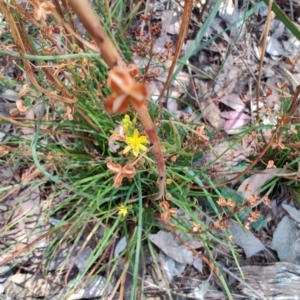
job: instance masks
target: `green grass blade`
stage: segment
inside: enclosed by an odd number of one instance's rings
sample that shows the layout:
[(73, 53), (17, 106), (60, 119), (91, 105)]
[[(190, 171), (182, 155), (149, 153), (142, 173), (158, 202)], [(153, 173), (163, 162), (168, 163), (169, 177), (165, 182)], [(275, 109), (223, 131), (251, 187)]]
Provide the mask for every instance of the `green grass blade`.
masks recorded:
[[(272, 9), (276, 16), (290, 31), (299, 41), (300, 39), (300, 32), (298, 28), (296, 26), (289, 18), (281, 9), (275, 2), (273, 2), (272, 7)], [(268, 4), (269, 6), (269, 0), (263, 0), (267, 6)]]
[(137, 183), (139, 203), (139, 208), (138, 221), (136, 233), (136, 241), (135, 258), (133, 274), (133, 281), (131, 293), (131, 298), (129, 299), (133, 300), (137, 298), (135, 298), (136, 293), (136, 289), (138, 281), (138, 275), (139, 277), (138, 270), (140, 262), (139, 261), (141, 256), (142, 246), (142, 233), (143, 225), (142, 227), (143, 219), (143, 202), (142, 191), (141, 176), (142, 175), (138, 174)]
[(199, 31), (196, 37), (196, 38), (184, 56), (180, 61), (181, 63), (177, 68), (172, 76), (171, 81), (172, 81), (176, 78), (177, 74), (181, 71), (183, 67), (187, 62), (190, 57), (201, 50), (206, 46), (223, 34), (225, 32), (230, 29), (238, 23), (247, 19), (255, 13), (264, 6), (264, 2), (260, 2), (253, 7), (253, 8), (246, 12), (244, 16), (242, 16), (229, 26), (223, 31), (219, 34), (213, 37), (208, 41), (198, 46), (205, 35), (205, 34), (215, 18), (219, 10), (219, 8), (222, 2), (222, 0), (218, 0), (209, 15), (209, 16)]

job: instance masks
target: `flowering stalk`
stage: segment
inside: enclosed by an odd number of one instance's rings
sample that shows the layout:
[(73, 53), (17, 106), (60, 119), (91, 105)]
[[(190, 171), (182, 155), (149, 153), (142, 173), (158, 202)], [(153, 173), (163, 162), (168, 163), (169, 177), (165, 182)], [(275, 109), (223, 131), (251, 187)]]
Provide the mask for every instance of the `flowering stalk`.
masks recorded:
[[(74, 10), (85, 27), (99, 48), (102, 56), (111, 71), (111, 81), (113, 82), (114, 76), (119, 78), (122, 77), (125, 81), (125, 83), (129, 83), (130, 90), (119, 89), (116, 85), (110, 86), (115, 93), (109, 97), (105, 104), (106, 109), (110, 113), (124, 113), (127, 109), (129, 105), (129, 99), (140, 118), (141, 122), (152, 145), (152, 150), (156, 158), (159, 175), (159, 193), (150, 199), (156, 200), (162, 198), (164, 194), (165, 180), (165, 164), (158, 136), (155, 130), (155, 127), (146, 107), (145, 101), (148, 95), (148, 88), (145, 84), (139, 85), (135, 83), (134, 87), (129, 79), (131, 72), (130, 68), (126, 68), (126, 66), (115, 46), (107, 35), (99, 21), (93, 9), (87, 0), (69, 0), (69, 4)], [(112, 72), (114, 68), (116, 68), (116, 72)]]
[(68, 2), (79, 18), (83, 24), (85, 28), (89, 33), (101, 51), (101, 55), (107, 64), (110, 69), (117, 65), (121, 66), (125, 64), (116, 48), (104, 30), (104, 29), (90, 4), (87, 0), (69, 0)]

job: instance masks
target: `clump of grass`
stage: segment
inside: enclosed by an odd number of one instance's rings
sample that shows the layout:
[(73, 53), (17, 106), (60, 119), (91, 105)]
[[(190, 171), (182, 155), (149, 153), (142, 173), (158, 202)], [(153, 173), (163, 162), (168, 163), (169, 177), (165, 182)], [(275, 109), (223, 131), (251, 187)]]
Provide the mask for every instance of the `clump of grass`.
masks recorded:
[[(3, 118), (1, 122), (29, 129), (30, 139), (21, 134), (10, 134), (10, 139), (2, 147), (2, 163), (10, 164), (17, 173), (26, 174), (18, 182), (1, 188), (1, 199), (6, 199), (22, 188), (39, 187), (43, 205), (43, 222), (52, 224), (43, 233), (43, 238), (47, 237), (49, 241), (48, 247), (40, 263), (45, 264), (44, 274), (50, 273), (48, 262), (57, 255), (60, 245), (68, 243), (75, 247), (80, 244), (80, 253), (89, 245), (93, 245), (89, 258), (83, 268), (74, 276), (69, 273), (75, 263), (74, 259), (65, 277), (67, 283), (70, 277), (75, 277), (74, 287), (79, 288), (84, 280), (97, 275), (105, 275), (108, 279), (112, 278), (124, 258), (123, 271), (112, 292), (121, 291), (129, 268), (133, 274), (131, 299), (136, 299), (137, 295), (144, 292), (138, 279), (139, 274), (140, 256), (145, 245), (149, 246), (154, 262), (157, 258), (149, 239), (149, 234), (162, 228), (192, 235), (203, 243), (206, 252), (201, 257), (220, 280), (229, 298), (230, 292), (225, 280), (218, 268), (213, 252), (215, 245), (220, 244), (230, 248), (233, 258), (237, 263), (237, 255), (232, 244), (226, 221), (242, 211), (249, 203), (235, 203), (223, 195), (227, 193), (216, 185), (205, 173), (209, 166), (200, 169), (194, 166), (205, 150), (211, 147), (213, 133), (202, 124), (189, 120), (176, 120), (170, 114), (153, 103), (149, 103), (149, 109), (139, 104), (148, 96), (144, 83), (139, 86), (130, 75), (135, 69), (126, 68), (119, 52), (104, 31), (99, 32), (94, 14), (86, 14), (82, 8), (83, 2), (69, 1), (102, 51), (101, 58), (88, 50), (96, 48), (91, 42), (78, 38), (72, 15), (68, 15), (68, 22), (62, 19), (63, 12), (69, 9), (64, 0), (62, 9), (57, 4), (45, 6), (38, 1), (31, 1), (34, 17), (19, 4), (0, 4), (14, 38), (11, 42), (16, 44), (14, 55), (21, 58), (20, 66), (27, 74), (31, 82), (27, 85), (20, 77), (16, 84), (24, 86), (24, 93), (19, 94), (24, 100), (17, 112), (40, 108), (32, 120)], [(102, 18), (109, 13), (107, 25), (118, 24), (117, 20), (122, 19), (122, 1), (118, 1), (114, 12), (109, 12), (106, 7), (96, 1), (97, 9)], [(122, 29), (118, 28), (116, 35), (109, 35), (118, 44), (123, 53), (130, 53), (130, 44), (126, 40)], [(218, 10), (219, 0), (195, 40), (200, 40)], [(119, 237), (126, 237), (127, 241), (125, 249), (114, 257), (112, 252)], [(51, 48), (56, 31), (66, 50)], [(16, 256), (10, 252), (21, 241), (17, 241), (5, 250), (10, 255), (5, 264)], [(117, 112), (124, 113), (131, 100), (136, 111), (130, 110), (124, 115), (108, 114)], [(242, 175), (246, 174), (267, 151), (268, 147)], [(159, 201), (154, 201), (148, 196), (156, 193), (159, 188)], [(48, 14), (56, 10), (52, 21), (44, 23)], [(183, 60), (198, 50), (195, 45)], [(30, 244), (34, 248), (41, 239), (37, 238)], [(290, 144), (297, 144), (298, 136), (291, 139)], [(291, 162), (294, 167), (298, 162), (296, 155)], [(9, 86), (13, 83), (6, 78), (4, 82)], [(28, 23), (36, 29), (31, 33)], [(39, 40), (33, 35), (40, 31)], [(1, 49), (2, 53), (8, 54), (7, 49)], [(258, 217), (251, 215), (253, 223)], [(107, 66), (112, 69), (107, 73)]]

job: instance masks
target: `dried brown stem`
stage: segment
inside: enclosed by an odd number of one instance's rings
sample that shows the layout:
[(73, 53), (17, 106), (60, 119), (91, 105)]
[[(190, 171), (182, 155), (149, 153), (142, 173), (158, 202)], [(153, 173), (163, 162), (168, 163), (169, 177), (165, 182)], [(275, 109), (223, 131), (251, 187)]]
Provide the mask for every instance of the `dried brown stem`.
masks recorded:
[[(97, 52), (99, 52), (99, 48), (95, 45), (85, 40), (69, 26), (69, 24), (58, 15), (53, 15), (52, 17), (57, 23), (61, 23), (66, 31), (77, 39), (78, 42), (92, 51)], [(60, 21), (57, 21), (58, 20)]]
[[(0, 1), (0, 10), (4, 15), (13, 36), (16, 44), (21, 55), (27, 54), (26, 49), (27, 49), (29, 53), (33, 53), (33, 50), (23, 29), (21, 25), (16, 23), (13, 18), (13, 14), (10, 11), (7, 4), (3, 1)], [(69, 104), (73, 104), (77, 102), (77, 99), (68, 97), (60, 96), (47, 90), (40, 86), (35, 77), (33, 73), (31, 65), (27, 59), (23, 59), (24, 66), (27, 74), (31, 82), (35, 88), (48, 97), (53, 100), (60, 101)]]
[(152, 200), (156, 200), (160, 199), (164, 196), (164, 192), (165, 182), (166, 176), (165, 163), (160, 144), (159, 140), (152, 121), (145, 105), (140, 106), (142, 107), (135, 107), (136, 110), (139, 115), (140, 116), (144, 116), (141, 118), (141, 122), (152, 144), (152, 152), (154, 153), (158, 167), (159, 175), (159, 192), (158, 194), (151, 197)]
[(87, 0), (69, 0), (69, 4), (73, 9), (83, 24), (85, 28), (89, 33), (99, 48), (102, 56), (105, 61), (110, 69), (117, 65), (124, 66), (124, 63), (120, 55), (115, 46), (110, 39), (104, 30), (104, 29), (100, 23), (99, 20), (90, 4)]
[(186, 34), (188, 28), (191, 15), (193, 6), (193, 0), (186, 0), (185, 2), (183, 14), (181, 22), (180, 30), (177, 42), (174, 56), (171, 67), (170, 67), (167, 78), (164, 85), (159, 97), (158, 102), (159, 106), (161, 106), (163, 96), (170, 82), (170, 80), (173, 74), (174, 69), (178, 60), (181, 50)]
[(266, 21), (265, 28), (263, 35), (262, 47), (260, 56), (260, 60), (258, 76), (257, 82), (256, 93), (256, 97), (257, 121), (259, 118), (259, 103), (258, 103), (260, 96), (260, 88), (261, 78), (263, 63), (265, 55), (267, 40), (268, 35), (269, 33), (271, 20), (272, 14), (272, 6), (273, 0), (269, 0), (268, 13)]
[(286, 114), (287, 115), (287, 119), (288, 119), (294, 116), (296, 109), (299, 107), (300, 103), (299, 94), (300, 96), (300, 85), (298, 85), (294, 94), (292, 102), (289, 109)]

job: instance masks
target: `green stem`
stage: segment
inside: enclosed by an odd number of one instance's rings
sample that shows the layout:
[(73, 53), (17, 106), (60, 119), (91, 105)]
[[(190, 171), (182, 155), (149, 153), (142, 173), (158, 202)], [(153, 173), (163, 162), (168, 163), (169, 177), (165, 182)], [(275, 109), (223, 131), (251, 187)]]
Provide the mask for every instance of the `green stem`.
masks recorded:
[(26, 54), (22, 55), (17, 52), (13, 51), (8, 51), (0, 50), (0, 55), (8, 55), (14, 57), (21, 58), (19, 59), (38, 60), (48, 61), (57, 60), (69, 59), (86, 58), (84, 57), (91, 58), (99, 58), (99, 53), (86, 53), (70, 54), (62, 55), (50, 56), (36, 55)]

